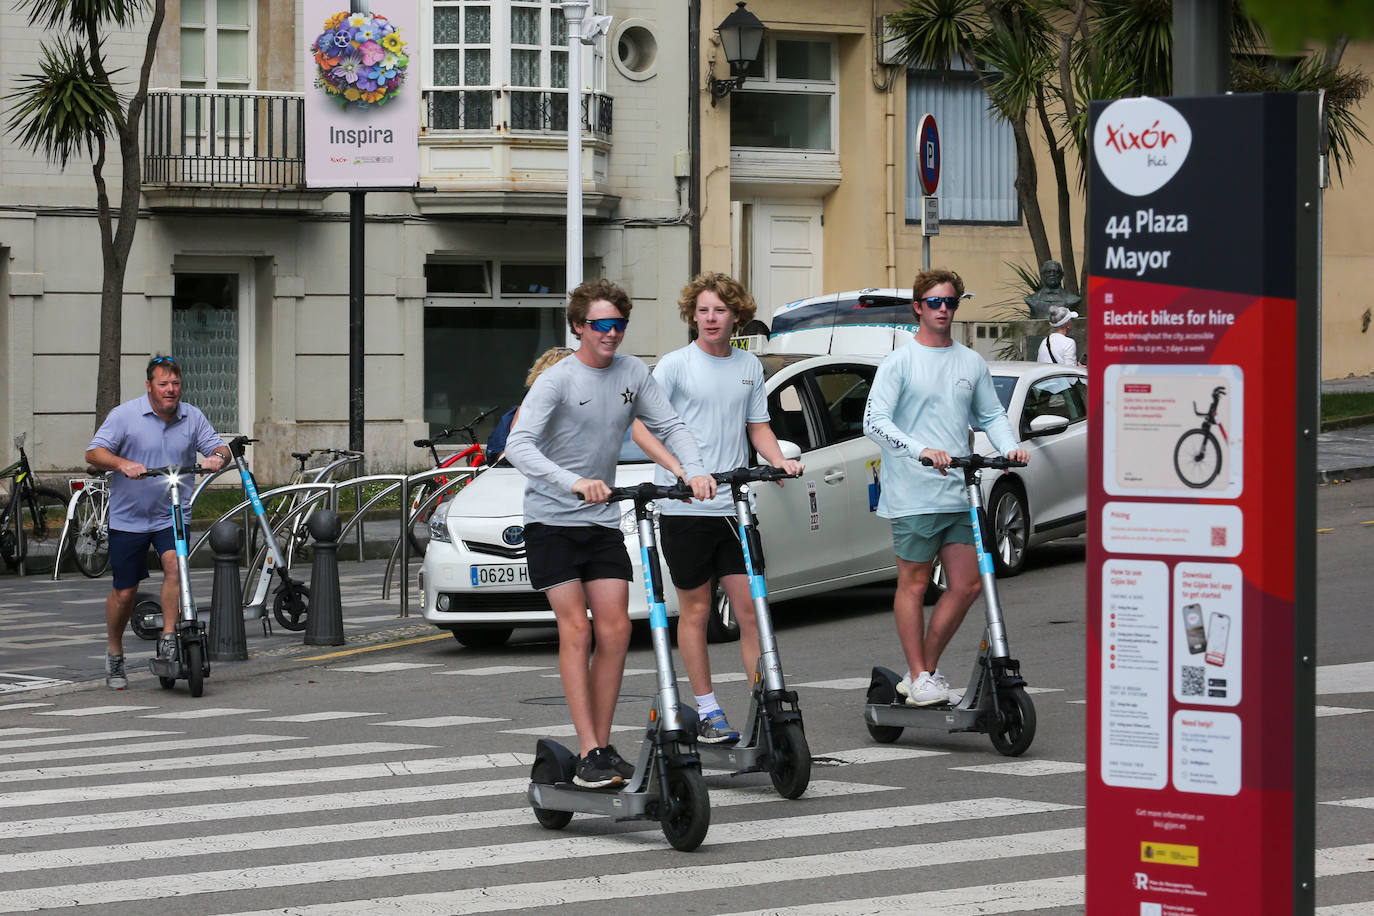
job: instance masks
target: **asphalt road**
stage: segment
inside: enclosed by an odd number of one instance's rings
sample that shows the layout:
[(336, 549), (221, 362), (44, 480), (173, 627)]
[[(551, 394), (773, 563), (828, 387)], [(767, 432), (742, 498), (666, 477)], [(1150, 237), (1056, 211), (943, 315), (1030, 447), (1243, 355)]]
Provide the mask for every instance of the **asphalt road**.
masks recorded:
[[(765, 776), (709, 775), (713, 823), (702, 849), (688, 855), (670, 850), (655, 824), (579, 816), (560, 833), (536, 825), (523, 794), (536, 735), (565, 733), (552, 630), (523, 631), (502, 651), (477, 653), (396, 615), (376, 599), (377, 564), (344, 567), (350, 646), (302, 650), (299, 634), (250, 635), (254, 661), (216, 666), (200, 700), (136, 671), (126, 692), (109, 692), (98, 680), (102, 583), (0, 579), (0, 912), (72, 907), (117, 913), (372, 912), (438, 913), (519, 911), (554, 905), (572, 915), (658, 910), (686, 913), (1082, 913), (1085, 607), (1082, 540), (1040, 550), (1026, 573), (999, 586), (1014, 650), (1032, 687), (1039, 720), (1036, 742), (1022, 758), (1001, 758), (984, 736), (909, 730), (893, 745), (875, 744), (860, 717), (870, 666), (899, 667), (887, 586), (777, 604), (778, 637), (789, 684), (799, 691), (815, 765), (809, 792), (796, 802), (778, 799)], [(1374, 539), (1374, 479), (1319, 489), (1319, 544), (1318, 901), (1324, 916), (1374, 912), (1374, 747), (1366, 714), (1374, 710), (1374, 646), (1369, 615)], [(614, 739), (628, 758), (638, 741), (654, 682), (649, 640), (640, 633), (632, 648)], [(734, 720), (742, 720), (745, 691), (735, 646), (713, 647), (718, 690)], [(942, 665), (956, 683), (972, 662), (981, 610), (977, 605)]]

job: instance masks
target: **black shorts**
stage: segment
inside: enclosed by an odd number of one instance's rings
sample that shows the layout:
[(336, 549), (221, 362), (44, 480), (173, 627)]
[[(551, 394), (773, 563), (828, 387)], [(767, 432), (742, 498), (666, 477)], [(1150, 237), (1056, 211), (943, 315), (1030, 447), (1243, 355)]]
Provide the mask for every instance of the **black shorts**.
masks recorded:
[[(734, 516), (690, 516), (660, 515), (660, 529), (662, 552), (673, 583), (678, 589), (689, 590), (724, 576), (747, 573)], [(756, 572), (762, 572), (765, 567), (761, 549), (753, 558)]]
[(113, 576), (113, 589), (120, 590), (135, 587), (143, 579), (148, 577), (147, 549), (152, 546), (160, 559), (163, 554), (175, 549), (175, 538), (172, 526), (152, 532), (128, 532), (111, 529), (109, 533), (109, 555)]
[(633, 571), (620, 530), (596, 525), (570, 526), (554, 526), (531, 522), (524, 529), (527, 564), (532, 585), (538, 592), (572, 581), (591, 581), (601, 579), (633, 580)]

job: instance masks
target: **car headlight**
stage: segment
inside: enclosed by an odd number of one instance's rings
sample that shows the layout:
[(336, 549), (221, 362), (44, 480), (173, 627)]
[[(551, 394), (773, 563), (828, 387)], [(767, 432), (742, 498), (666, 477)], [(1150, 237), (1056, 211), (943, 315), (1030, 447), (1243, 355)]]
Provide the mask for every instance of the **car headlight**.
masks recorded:
[(443, 501), (435, 508), (429, 520), (429, 531), (431, 540), (446, 543), (451, 543), (452, 539), (447, 526), (447, 513), (452, 501)]

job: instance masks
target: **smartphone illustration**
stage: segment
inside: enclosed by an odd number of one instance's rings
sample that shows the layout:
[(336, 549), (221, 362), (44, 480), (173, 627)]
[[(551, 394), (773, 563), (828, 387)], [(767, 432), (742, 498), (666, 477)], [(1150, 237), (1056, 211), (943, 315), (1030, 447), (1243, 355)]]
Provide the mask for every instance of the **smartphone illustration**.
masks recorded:
[(1207, 638), (1203, 626), (1203, 621), (1200, 604), (1187, 604), (1182, 607), (1182, 614), (1187, 640), (1188, 649), (1191, 654), (1198, 654), (1207, 650)]
[(1206, 642), (1208, 650), (1205, 657), (1206, 663), (1221, 667), (1225, 662), (1231, 620), (1229, 615), (1217, 612), (1213, 612), (1210, 617)]

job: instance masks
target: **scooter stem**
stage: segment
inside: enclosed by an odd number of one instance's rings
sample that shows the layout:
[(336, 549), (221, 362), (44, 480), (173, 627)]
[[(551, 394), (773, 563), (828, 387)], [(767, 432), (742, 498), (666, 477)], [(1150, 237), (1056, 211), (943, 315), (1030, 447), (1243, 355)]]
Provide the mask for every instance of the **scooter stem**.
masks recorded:
[(670, 732), (681, 732), (683, 727), (679, 706), (679, 697), (669, 641), (667, 615), (653, 525), (645, 503), (636, 500), (635, 505), (647, 602), (650, 613), (651, 634), (657, 672), (659, 715), (661, 719), (661, 729)]
[(752, 535), (754, 528), (748, 500), (749, 488), (746, 484), (732, 483), (731, 487), (736, 516), (736, 520), (746, 567), (757, 626), (760, 653), (758, 669), (762, 676), (764, 691), (780, 691), (785, 689), (778, 650), (773, 630), (767, 598), (766, 578), (756, 572), (754, 550), (758, 542)]
[(179, 619), (184, 622), (193, 622), (198, 618), (191, 593), (186, 530), (180, 495), (180, 484), (171, 480), (172, 515), (174, 530), (174, 543), (179, 582)]
[(972, 523), (976, 538), (976, 548), (986, 616), (986, 634), (989, 652), (992, 658), (1007, 658), (1010, 654), (1006, 631), (998, 597), (994, 566), (991, 554), (986, 551), (981, 521), (983, 514), (981, 491), (979, 484), (980, 471), (965, 468), (965, 481)]

